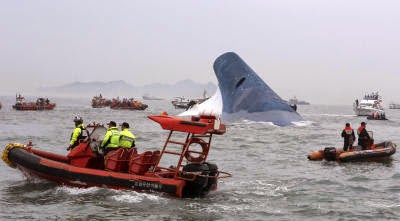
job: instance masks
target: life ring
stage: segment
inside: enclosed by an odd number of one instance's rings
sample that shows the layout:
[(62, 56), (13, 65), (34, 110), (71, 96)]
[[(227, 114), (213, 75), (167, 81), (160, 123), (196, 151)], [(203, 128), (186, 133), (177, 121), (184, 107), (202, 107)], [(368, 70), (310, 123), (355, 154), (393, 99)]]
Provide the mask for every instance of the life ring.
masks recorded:
[[(203, 162), (208, 154), (209, 148), (208, 144), (203, 140), (199, 138), (191, 138), (191, 140), (184, 155), (186, 159), (190, 162), (195, 162), (200, 163), (198, 162)], [(199, 144), (202, 149), (201, 153), (199, 152), (200, 153), (195, 152), (199, 155), (197, 156), (193, 156), (191, 153), (195, 151), (190, 151), (189, 148), (191, 144)]]

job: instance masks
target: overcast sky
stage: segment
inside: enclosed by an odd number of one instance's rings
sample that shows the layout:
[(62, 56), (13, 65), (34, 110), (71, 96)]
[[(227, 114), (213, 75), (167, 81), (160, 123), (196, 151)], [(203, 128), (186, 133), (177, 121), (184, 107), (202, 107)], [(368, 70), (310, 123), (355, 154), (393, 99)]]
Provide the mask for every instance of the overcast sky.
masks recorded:
[(99, 0), (87, 1), (56, 0), (38, 1), (0, 0), (0, 70), (2, 78), (0, 82), (0, 95), (12, 94), (37, 87), (60, 85), (77, 81), (103, 81), (122, 80), (137, 86), (158, 82), (172, 83), (189, 78), (201, 83), (212, 82), (217, 83), (212, 66), (215, 58), (225, 52), (234, 51), (240, 56), (284, 99), (296, 96), (300, 99), (319, 104), (351, 104), (354, 98), (371, 91), (380, 91), (387, 105), (390, 101), (400, 102), (400, 11), (400, 1), (373, 0), (241, 0), (205, 0), (199, 1), (183, 0), (103, 1)]

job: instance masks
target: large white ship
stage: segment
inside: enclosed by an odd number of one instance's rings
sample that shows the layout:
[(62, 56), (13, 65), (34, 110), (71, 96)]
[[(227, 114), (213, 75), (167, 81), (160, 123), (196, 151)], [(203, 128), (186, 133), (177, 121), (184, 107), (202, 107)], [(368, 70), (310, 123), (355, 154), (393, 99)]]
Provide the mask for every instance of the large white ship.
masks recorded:
[(382, 99), (378, 92), (374, 92), (370, 94), (366, 94), (361, 100), (356, 99), (354, 103), (353, 104), (353, 109), (356, 115), (359, 116), (370, 116), (375, 113), (378, 112), (383, 112), (384, 110), (383, 106), (382, 105)]

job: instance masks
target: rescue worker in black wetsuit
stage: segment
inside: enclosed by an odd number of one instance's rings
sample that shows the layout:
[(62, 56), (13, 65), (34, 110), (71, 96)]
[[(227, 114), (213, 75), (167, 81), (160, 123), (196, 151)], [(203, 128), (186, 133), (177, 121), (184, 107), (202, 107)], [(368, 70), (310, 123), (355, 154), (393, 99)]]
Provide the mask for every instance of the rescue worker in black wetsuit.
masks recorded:
[(69, 146), (67, 149), (67, 150), (71, 150), (77, 146), (78, 146), (80, 140), (85, 138), (86, 136), (84, 135), (85, 129), (85, 128), (83, 124), (83, 120), (81, 117), (77, 116), (75, 116), (74, 119), (75, 127), (71, 135)]
[(350, 123), (346, 123), (345, 126), (346, 127), (342, 130), (341, 137), (345, 138), (344, 139), (344, 144), (343, 149), (344, 151), (351, 150), (354, 142), (355, 140), (355, 135), (354, 130), (350, 127)]
[(366, 150), (367, 149), (367, 145), (371, 138), (370, 137), (368, 133), (365, 128), (366, 128), (366, 123), (364, 122), (363, 121), (357, 131), (358, 137), (358, 146), (359, 144), (362, 148), (362, 150)]

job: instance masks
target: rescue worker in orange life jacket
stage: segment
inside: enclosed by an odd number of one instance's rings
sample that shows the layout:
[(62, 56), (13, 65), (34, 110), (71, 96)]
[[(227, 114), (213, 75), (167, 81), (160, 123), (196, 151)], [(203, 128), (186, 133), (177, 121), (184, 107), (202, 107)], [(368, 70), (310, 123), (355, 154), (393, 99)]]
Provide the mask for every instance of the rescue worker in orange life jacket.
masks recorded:
[(69, 146), (67, 149), (67, 150), (71, 150), (77, 146), (78, 146), (80, 140), (85, 138), (87, 136), (84, 136), (85, 128), (83, 124), (83, 120), (81, 117), (77, 116), (75, 116), (74, 119), (75, 127), (71, 135)]
[(366, 150), (367, 148), (367, 144), (371, 139), (371, 138), (366, 130), (366, 123), (364, 122), (363, 121), (357, 131), (358, 137), (358, 145), (362, 146), (362, 150)]
[(119, 141), (120, 137), (120, 133), (116, 126), (116, 122), (114, 121), (110, 121), (108, 124), (109, 128), (107, 130), (103, 140), (101, 144), (101, 150), (102, 148), (104, 152), (104, 156), (106, 156), (109, 151), (116, 150), (120, 147)]
[(350, 123), (346, 123), (344, 128), (340, 136), (344, 138), (344, 143), (343, 150), (346, 151), (351, 149), (355, 140), (355, 135), (354, 130), (350, 127)]

